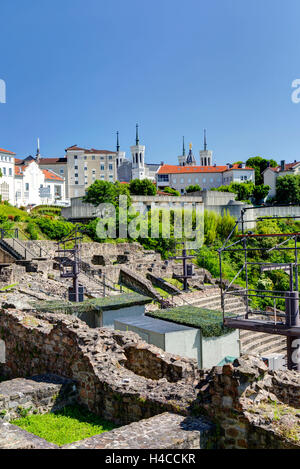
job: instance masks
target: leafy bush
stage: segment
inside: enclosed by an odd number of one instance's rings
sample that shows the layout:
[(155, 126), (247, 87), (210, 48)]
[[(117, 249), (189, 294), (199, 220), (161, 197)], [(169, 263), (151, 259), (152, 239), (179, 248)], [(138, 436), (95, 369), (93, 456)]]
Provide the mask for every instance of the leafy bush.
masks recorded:
[(187, 187), (185, 188), (187, 189), (185, 189), (187, 193), (197, 192), (202, 190), (200, 186), (201, 185), (197, 185), (197, 184), (195, 185), (191, 185)]
[(176, 196), (180, 196), (180, 195), (179, 191), (176, 190), (170, 187), (166, 187), (162, 190), (165, 192), (171, 195)]
[(147, 179), (139, 180), (140, 179), (135, 179), (130, 182), (129, 188), (131, 196), (132, 195), (146, 195), (155, 196), (157, 192), (156, 186), (155, 185), (151, 180)]
[(29, 222), (26, 229), (27, 233), (28, 233), (31, 240), (39, 240), (38, 231), (34, 222)]
[(65, 221), (57, 220), (53, 220), (47, 217), (40, 217), (35, 220), (35, 222), (43, 233), (51, 240), (59, 240), (63, 238), (69, 234), (75, 226), (73, 224)]

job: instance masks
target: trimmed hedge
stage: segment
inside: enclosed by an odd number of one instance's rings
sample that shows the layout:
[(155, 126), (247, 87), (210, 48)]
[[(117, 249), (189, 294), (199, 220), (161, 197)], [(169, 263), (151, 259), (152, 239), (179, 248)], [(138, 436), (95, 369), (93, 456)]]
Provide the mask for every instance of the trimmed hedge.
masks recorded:
[(208, 309), (185, 305), (180, 307), (154, 311), (145, 315), (155, 318), (181, 324), (186, 326), (200, 328), (203, 336), (204, 337), (217, 337), (228, 334), (234, 330), (223, 326), (223, 319), (222, 312)]

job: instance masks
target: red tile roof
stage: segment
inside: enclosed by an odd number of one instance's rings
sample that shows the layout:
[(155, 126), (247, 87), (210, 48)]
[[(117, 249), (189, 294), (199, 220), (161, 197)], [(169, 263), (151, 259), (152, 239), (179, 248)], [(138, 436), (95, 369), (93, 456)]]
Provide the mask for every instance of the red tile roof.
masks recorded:
[(16, 154), (12, 152), (4, 149), (0, 148), (0, 152), (2, 153), (6, 153), (11, 155), (15, 155)]
[(241, 168), (239, 164), (233, 164), (231, 168), (227, 168), (228, 171), (233, 170), (253, 170), (253, 168), (249, 167), (247, 167)]
[(103, 150), (91, 149), (87, 149), (76, 146), (78, 145), (74, 145), (72, 146), (67, 148), (66, 151), (84, 151), (84, 153), (89, 154), (112, 154), (116, 155), (116, 152), (107, 150)]
[(41, 158), (39, 161), (40, 166), (41, 165), (54, 164), (60, 164), (67, 163), (67, 158)]
[[(293, 169), (296, 165), (300, 164), (300, 162), (295, 162), (291, 163), (285, 164), (285, 168), (284, 171), (289, 171)], [(275, 172), (281, 172), (281, 166), (276, 166), (278, 167), (270, 167), (265, 169), (269, 169)]]
[(171, 174), (192, 173), (219, 173), (232, 170), (253, 170), (253, 168), (246, 167), (241, 169), (237, 163), (230, 168), (226, 166), (190, 166), (168, 165), (164, 165), (159, 168), (158, 174)]
[(45, 178), (45, 179), (50, 180), (64, 181), (63, 180), (63, 178), (62, 178), (52, 171), (46, 169), (42, 169), (43, 174), (44, 172)]
[[(43, 169), (41, 169), (44, 175), (46, 180), (50, 180), (59, 181), (63, 182), (65, 180), (51, 170)], [(24, 164), (20, 164), (15, 166), (15, 175), (18, 176), (23, 176), (24, 172), (29, 165), (30, 163), (26, 165)]]

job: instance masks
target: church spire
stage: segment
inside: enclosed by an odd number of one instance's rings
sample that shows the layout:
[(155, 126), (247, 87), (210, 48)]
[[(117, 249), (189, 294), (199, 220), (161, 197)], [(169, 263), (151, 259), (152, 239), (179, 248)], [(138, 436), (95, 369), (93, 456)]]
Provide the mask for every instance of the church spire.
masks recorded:
[(38, 162), (40, 159), (40, 141), (38, 137), (37, 139), (37, 149), (36, 158)]
[(140, 125), (136, 124), (136, 146), (140, 145), (139, 144), (139, 126)]
[(206, 134), (206, 129), (204, 129), (204, 151), (207, 151), (207, 147)]
[(185, 156), (185, 139), (183, 135), (183, 146), (182, 155)]
[(119, 133), (117, 130), (117, 143), (116, 147), (117, 153), (118, 153), (120, 149), (119, 140)]

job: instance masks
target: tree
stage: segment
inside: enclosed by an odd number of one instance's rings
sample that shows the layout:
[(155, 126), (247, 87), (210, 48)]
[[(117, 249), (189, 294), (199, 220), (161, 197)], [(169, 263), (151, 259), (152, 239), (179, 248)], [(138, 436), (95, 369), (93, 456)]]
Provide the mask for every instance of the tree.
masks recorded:
[(165, 192), (171, 194), (169, 195), (179, 196), (180, 196), (180, 195), (179, 191), (176, 190), (170, 187), (166, 187), (162, 190)]
[(87, 190), (86, 194), (83, 198), (83, 202), (93, 204), (91, 205), (97, 206), (103, 203), (111, 203), (117, 207), (119, 204), (119, 195), (126, 195), (128, 205), (132, 204), (129, 191), (127, 184), (122, 184), (119, 182), (112, 183), (107, 181), (96, 180)]
[(156, 186), (155, 185), (151, 180), (147, 179), (139, 180), (140, 179), (135, 179), (130, 182), (129, 189), (131, 195), (146, 195), (155, 196), (157, 192)]
[(300, 204), (300, 175), (284, 175), (286, 176), (281, 176), (277, 178), (276, 185), (276, 198), (279, 203), (283, 203)]
[(200, 186), (198, 185), (191, 185), (187, 187), (185, 188), (187, 189), (185, 189), (187, 193), (190, 193), (200, 191), (202, 190)]
[(270, 190), (270, 186), (262, 184), (254, 187), (253, 192), (253, 196), (255, 199), (255, 203), (258, 204), (266, 198)]
[(255, 156), (257, 157), (252, 157), (247, 160), (246, 162), (246, 166), (253, 168), (255, 171), (255, 185), (259, 185), (263, 184), (264, 180), (262, 172), (268, 167), (268, 163), (271, 167), (275, 167), (279, 165), (277, 163), (275, 160), (271, 159), (266, 159), (259, 156)]

